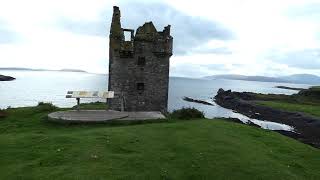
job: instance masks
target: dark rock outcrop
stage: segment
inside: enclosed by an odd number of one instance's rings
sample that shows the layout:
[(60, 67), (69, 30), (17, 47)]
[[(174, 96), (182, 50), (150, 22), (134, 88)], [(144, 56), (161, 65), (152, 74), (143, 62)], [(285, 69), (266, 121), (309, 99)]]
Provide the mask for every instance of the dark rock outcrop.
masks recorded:
[(8, 76), (0, 75), (0, 81), (11, 81), (16, 79), (10, 76)]
[(261, 119), (279, 123), (286, 124), (295, 128), (295, 129), (301, 136), (300, 138), (296, 138), (292, 135), (288, 135), (285, 133), (280, 133), (299, 140), (300, 141), (318, 148), (320, 148), (320, 119), (313, 117), (307, 116), (301, 113), (284, 111), (265, 106), (261, 106), (254, 103), (254, 100), (257, 100), (254, 93), (248, 93), (232, 92), (231, 90), (225, 91), (223, 89), (219, 89), (218, 93), (215, 97), (215, 102), (222, 107), (234, 110), (251, 118), (257, 119)]
[(189, 102), (193, 102), (202, 104), (214, 106), (214, 104), (201, 100), (194, 99), (189, 97), (185, 97), (182, 99)]
[(302, 96), (313, 99), (318, 99), (319, 101), (320, 97), (320, 88), (318, 87), (313, 87), (313, 88), (301, 90), (298, 94), (300, 96)]
[(276, 88), (282, 89), (295, 90), (301, 91), (302, 90), (307, 90), (303, 88), (298, 88), (283, 86), (276, 86)]

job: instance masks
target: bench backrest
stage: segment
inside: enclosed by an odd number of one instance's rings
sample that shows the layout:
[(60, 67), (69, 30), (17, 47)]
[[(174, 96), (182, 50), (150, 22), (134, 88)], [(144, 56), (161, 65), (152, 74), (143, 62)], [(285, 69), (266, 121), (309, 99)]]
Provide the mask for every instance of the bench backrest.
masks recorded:
[(114, 98), (114, 91), (68, 91), (66, 97), (67, 98), (103, 98), (105, 99), (110, 98)]

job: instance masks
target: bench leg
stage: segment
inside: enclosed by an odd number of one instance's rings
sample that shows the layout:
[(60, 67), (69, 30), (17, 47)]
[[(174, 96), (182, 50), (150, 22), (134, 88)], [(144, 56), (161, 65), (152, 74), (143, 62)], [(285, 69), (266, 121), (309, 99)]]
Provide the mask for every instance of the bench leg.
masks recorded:
[(77, 111), (81, 110), (80, 109), (80, 98), (76, 98), (77, 102)]
[(106, 97), (106, 109), (104, 110), (108, 110), (108, 99)]

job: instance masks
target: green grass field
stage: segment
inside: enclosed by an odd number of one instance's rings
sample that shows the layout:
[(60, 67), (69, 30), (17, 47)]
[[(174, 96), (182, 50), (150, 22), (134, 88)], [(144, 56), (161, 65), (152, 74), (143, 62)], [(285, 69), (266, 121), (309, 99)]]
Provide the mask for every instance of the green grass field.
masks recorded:
[(10, 116), (0, 120), (0, 179), (6, 180), (17, 179), (133, 179), (141, 180), (146, 179), (180, 179), (185, 180), (192, 179), (286, 179), (290, 180), (313, 179), (320, 179), (320, 150), (273, 132), (243, 125), (219, 120), (209, 120), (205, 119), (184, 121), (171, 120), (167, 122), (126, 126), (96, 125), (65, 125), (53, 124), (43, 120), (51, 109), (39, 106), (6, 110)]
[(320, 117), (320, 105), (316, 105), (302, 104), (285, 102), (277, 101), (260, 101), (256, 104), (267, 106), (278, 109), (294, 112), (301, 112), (309, 115), (314, 116)]
[(296, 94), (290, 96), (286, 95), (272, 94), (257, 94), (255, 95), (257, 100), (256, 102), (257, 104), (287, 111), (296, 112), (300, 112), (309, 115), (317, 117), (320, 117), (320, 86), (315, 86), (305, 90), (303, 90)]

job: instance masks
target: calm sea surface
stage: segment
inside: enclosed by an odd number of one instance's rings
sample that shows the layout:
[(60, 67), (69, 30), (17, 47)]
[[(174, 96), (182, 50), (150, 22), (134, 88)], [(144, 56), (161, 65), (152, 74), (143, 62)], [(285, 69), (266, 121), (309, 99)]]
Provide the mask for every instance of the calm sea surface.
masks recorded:
[[(103, 75), (83, 73), (74, 72), (20, 71), (0, 71), (0, 74), (12, 76), (18, 79), (14, 81), (0, 82), (0, 108), (28, 106), (36, 105), (39, 101), (50, 102), (60, 107), (70, 107), (76, 105), (76, 99), (66, 99), (65, 96), (67, 91), (72, 90), (107, 90), (107, 75)], [(297, 91), (274, 88), (275, 86), (280, 85), (295, 87), (308, 87), (310, 85), (279, 83), (242, 81), (234, 80), (213, 80), (193, 79), (172, 77), (170, 78), (169, 93), (169, 100), (168, 105), (169, 111), (183, 107), (194, 107), (204, 112), (208, 118), (215, 117), (239, 117), (239, 114), (235, 113), (230, 110), (221, 107), (217, 105), (213, 106), (210, 106), (183, 101), (182, 98), (186, 96), (197, 99), (212, 101), (210, 98), (215, 96), (219, 88), (230, 89), (234, 91), (247, 91), (263, 93), (292, 94), (297, 92)], [(82, 101), (83, 103), (90, 100)], [(91, 101), (97, 101), (98, 99)]]

